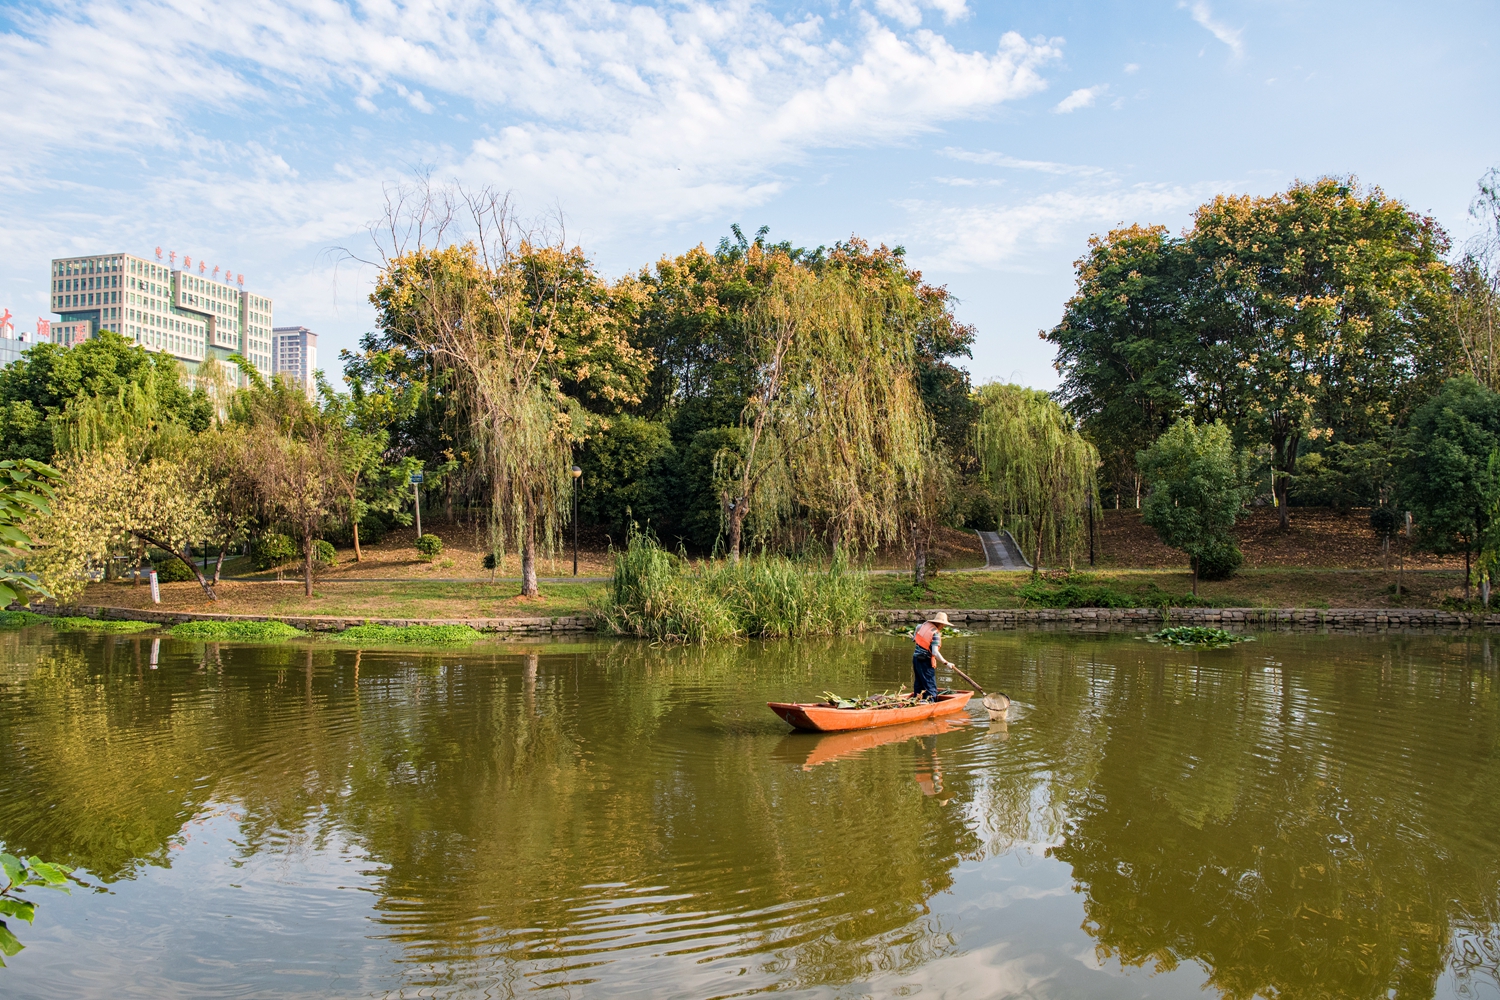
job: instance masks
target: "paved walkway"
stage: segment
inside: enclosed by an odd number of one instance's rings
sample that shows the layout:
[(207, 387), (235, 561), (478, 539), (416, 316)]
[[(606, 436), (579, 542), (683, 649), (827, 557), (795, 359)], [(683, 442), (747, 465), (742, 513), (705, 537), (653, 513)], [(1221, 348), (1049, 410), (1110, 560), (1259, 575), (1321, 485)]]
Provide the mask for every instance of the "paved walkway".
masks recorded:
[(975, 531), (982, 543), (986, 558), (985, 570), (1031, 570), (1030, 564), (1025, 558), (1011, 534), (1007, 531)]

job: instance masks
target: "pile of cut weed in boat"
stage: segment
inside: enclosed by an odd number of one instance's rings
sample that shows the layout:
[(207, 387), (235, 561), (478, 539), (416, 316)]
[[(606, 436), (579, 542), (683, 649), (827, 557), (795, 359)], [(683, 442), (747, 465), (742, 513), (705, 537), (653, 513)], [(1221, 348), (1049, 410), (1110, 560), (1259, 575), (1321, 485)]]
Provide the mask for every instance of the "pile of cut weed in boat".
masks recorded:
[(918, 703), (918, 695), (899, 689), (894, 692), (883, 692), (873, 695), (864, 695), (858, 698), (844, 698), (831, 691), (823, 691), (824, 701), (819, 704), (841, 709), (867, 709), (880, 710), (910, 707)]
[(826, 568), (773, 555), (747, 556), (737, 563), (716, 561), (695, 566), (663, 549), (654, 537), (639, 532), (632, 535), (625, 550), (617, 555), (611, 587), (599, 612), (606, 625), (616, 633), (653, 639), (700, 642), (737, 638), (776, 638), (861, 632), (870, 622), (870, 598), (864, 574), (851, 567), (841, 553)]

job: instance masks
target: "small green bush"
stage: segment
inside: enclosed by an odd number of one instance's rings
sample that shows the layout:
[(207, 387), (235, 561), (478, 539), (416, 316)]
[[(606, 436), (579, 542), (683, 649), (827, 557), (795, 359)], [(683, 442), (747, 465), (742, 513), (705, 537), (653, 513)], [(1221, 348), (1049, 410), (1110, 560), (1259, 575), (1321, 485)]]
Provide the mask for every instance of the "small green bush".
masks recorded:
[(314, 557), (315, 565), (332, 567), (337, 561), (337, 552), (333, 544), (325, 540), (318, 540), (314, 547)]
[(483, 558), (482, 564), (484, 569), (494, 571), (497, 567), (497, 560), (494, 553), (487, 553)]
[(159, 627), (158, 623), (129, 620), (102, 620), (83, 617), (58, 617), (49, 620), (57, 631), (88, 631), (126, 634), (152, 630)]
[(176, 638), (215, 641), (263, 641), (302, 637), (308, 634), (283, 622), (275, 621), (231, 621), (197, 620), (178, 624), (169, 629), (169, 634)]
[(419, 554), (429, 561), (443, 552), (443, 540), (435, 534), (426, 533), (416, 540), (415, 546)]
[(297, 556), (297, 547), (289, 536), (276, 532), (268, 532), (252, 541), (250, 551), (251, 562), (255, 569), (260, 570), (270, 569), (283, 564)]
[(14, 611), (0, 610), (0, 628), (17, 628), (39, 624), (47, 620), (45, 617), (29, 611)]
[(152, 563), (156, 570), (159, 583), (169, 583), (190, 582), (196, 580), (194, 573), (181, 559), (171, 555), (164, 554), (154, 555)]
[(1231, 579), (1244, 561), (1244, 555), (1231, 538), (1223, 538), (1208, 544), (1198, 556), (1198, 574), (1200, 579), (1213, 581)]
[(482, 633), (466, 625), (434, 625), (390, 626), (374, 624), (369, 624), (350, 627), (329, 637), (338, 641), (377, 644), (388, 643), (434, 645), (454, 645), (471, 643), (484, 637)]

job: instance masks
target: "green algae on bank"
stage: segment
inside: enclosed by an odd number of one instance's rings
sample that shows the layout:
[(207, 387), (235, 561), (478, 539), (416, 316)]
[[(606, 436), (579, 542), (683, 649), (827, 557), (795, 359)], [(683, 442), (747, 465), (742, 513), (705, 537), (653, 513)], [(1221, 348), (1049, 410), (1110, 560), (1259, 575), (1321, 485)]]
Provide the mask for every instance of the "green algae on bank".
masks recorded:
[(64, 616), (46, 619), (57, 631), (68, 632), (98, 632), (122, 634), (130, 634), (153, 630), (160, 627), (159, 623), (133, 620), (107, 620), (78, 616)]
[(175, 638), (214, 641), (267, 641), (305, 637), (307, 633), (281, 621), (253, 621), (194, 620), (180, 623), (167, 631)]
[(44, 616), (28, 611), (20, 611), (0, 610), (0, 628), (19, 628), (42, 623), (47, 620)]
[(384, 643), (418, 645), (454, 645), (471, 643), (483, 638), (483, 633), (467, 625), (422, 625), (392, 626), (376, 624), (365, 624), (351, 627), (328, 637), (336, 641), (378, 644)]

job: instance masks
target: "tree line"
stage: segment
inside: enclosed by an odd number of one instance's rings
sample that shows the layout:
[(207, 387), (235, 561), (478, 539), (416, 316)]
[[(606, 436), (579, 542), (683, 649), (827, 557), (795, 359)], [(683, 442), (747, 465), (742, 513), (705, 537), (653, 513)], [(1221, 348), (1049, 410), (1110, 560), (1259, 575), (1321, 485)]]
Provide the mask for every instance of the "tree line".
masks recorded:
[[(1199, 208), (1186, 231), (1174, 235), (1163, 226), (1131, 225), (1094, 238), (1076, 265), (1077, 286), (1059, 324), (1042, 336), (1057, 347), (1058, 398), (1100, 452), (1100, 492), (1108, 505), (1142, 508), (1168, 541), (1230, 573), (1240, 560), (1227, 531), (1235, 510), (1256, 498), (1275, 506), (1285, 529), (1294, 504), (1373, 508), (1388, 532), (1394, 507), (1413, 513), (1418, 540), (1430, 549), (1474, 556), (1495, 547), (1488, 539), (1500, 494), (1490, 463), (1499, 443), (1495, 319), (1500, 293), (1500, 175), (1493, 171), (1482, 180), (1471, 210), (1484, 232), (1457, 251), (1438, 222), (1352, 177), (1325, 177), (1267, 196), (1219, 196)], [(1184, 488), (1196, 489), (1203, 524), (1184, 528)], [(1172, 499), (1175, 514), (1149, 502), (1153, 490)]]
[[(472, 518), (495, 562), (519, 556), (524, 594), (536, 594), (536, 559), (559, 548), (579, 466), (581, 520), (618, 547), (642, 530), (670, 549), (737, 560), (751, 550), (813, 555), (904, 547), (920, 581), (936, 525), (1012, 529), (1036, 566), (1070, 564), (1086, 546), (1100, 506), (1145, 507), (1148, 521), (1210, 576), (1232, 572), (1240, 559), (1229, 528), (1247, 502), (1273, 502), (1287, 525), (1292, 503), (1412, 510), (1425, 545), (1487, 559), (1497, 490), (1489, 459), (1500, 438), (1494, 329), (1500, 202), (1492, 172), (1474, 203), (1488, 234), (1456, 252), (1437, 222), (1353, 178), (1324, 178), (1267, 196), (1221, 196), (1200, 207), (1186, 232), (1134, 225), (1091, 239), (1060, 323), (1043, 336), (1056, 346), (1061, 385), (1054, 394), (999, 383), (974, 388), (965, 367), (976, 332), (956, 317), (954, 297), (908, 265), (902, 247), (873, 246), (858, 237), (811, 249), (734, 228), (714, 249), (701, 245), (610, 281), (560, 234), (522, 223), (505, 195), (426, 185), (393, 191), (376, 237), (375, 323), (356, 351), (342, 353), (344, 389), (321, 380), (315, 396), (244, 366), (253, 384), (231, 392), (211, 361), (185, 381), (176, 362), (107, 334), (73, 349), (41, 344), (0, 374), (0, 458), (53, 462), (66, 474), (35, 563), (57, 578), (157, 552), (225, 551), (248, 542), (302, 558), (306, 588), (327, 538), (352, 546), (408, 520), (409, 475), (422, 471), (428, 500)], [(192, 570), (208, 592), (215, 575)]]

